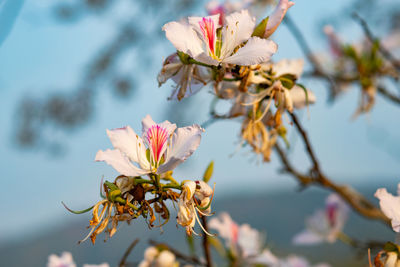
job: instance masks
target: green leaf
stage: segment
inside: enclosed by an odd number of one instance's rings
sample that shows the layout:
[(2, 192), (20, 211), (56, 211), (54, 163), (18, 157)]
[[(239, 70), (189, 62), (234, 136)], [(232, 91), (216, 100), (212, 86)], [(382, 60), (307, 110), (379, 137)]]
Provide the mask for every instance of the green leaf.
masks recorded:
[(252, 36), (254, 36), (258, 37), (263, 38), (268, 21), (269, 17), (267, 17), (261, 21), (254, 30), (252, 34)]
[(207, 183), (208, 183), (211, 178), (213, 173), (214, 161), (211, 161), (208, 166), (204, 173), (203, 177), (203, 181)]
[(278, 79), (279, 79), (284, 87), (288, 89), (292, 89), (295, 83), (296, 79), (297, 79), (295, 75), (291, 74), (287, 73), (289, 74), (280, 75)]
[(184, 235), (186, 236), (186, 240), (188, 244), (190, 253), (192, 254), (190, 255), (196, 255), (195, 245), (193, 235)]

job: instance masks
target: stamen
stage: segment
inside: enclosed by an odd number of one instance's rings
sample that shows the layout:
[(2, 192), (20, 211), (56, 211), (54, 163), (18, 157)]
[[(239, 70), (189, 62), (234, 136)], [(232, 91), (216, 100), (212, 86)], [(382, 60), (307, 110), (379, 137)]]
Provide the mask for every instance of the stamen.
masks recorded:
[[(207, 231), (205, 229), (201, 223), (198, 217), (197, 212), (194, 212), (194, 213), (196, 220), (199, 224), (201, 228), (207, 235), (212, 236), (217, 236), (212, 234), (211, 234)], [(192, 205), (194, 205), (193, 203)]]

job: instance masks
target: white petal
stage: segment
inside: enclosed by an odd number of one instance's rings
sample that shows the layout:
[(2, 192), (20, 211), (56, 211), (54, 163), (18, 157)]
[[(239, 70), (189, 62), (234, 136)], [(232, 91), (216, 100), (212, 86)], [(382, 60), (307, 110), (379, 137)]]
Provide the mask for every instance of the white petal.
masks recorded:
[(386, 216), (392, 220), (392, 227), (395, 232), (400, 232), (400, 196), (396, 197), (389, 193), (387, 191), (385, 188), (381, 188), (376, 191), (376, 192), (374, 196), (380, 200), (379, 202), (380, 206), (381, 209)]
[(266, 29), (264, 34), (264, 38), (267, 38), (274, 33), (277, 28), (280, 24), (289, 8), (294, 5), (294, 2), (290, 2), (289, 0), (280, 0), (273, 13), (269, 18), (267, 24)]
[[(205, 43), (206, 42), (208, 41), (204, 39), (203, 33), (200, 27), (200, 24), (199, 24), (203, 19), (203, 17), (188, 17), (188, 21), (190, 25), (194, 28), (201, 37)], [(204, 17), (204, 18), (212, 20), (214, 24), (215, 30), (215, 32), (218, 27), (219, 23), (219, 14), (215, 14), (217, 15), (208, 16)], [(216, 37), (214, 37), (215, 39), (216, 41)]]
[(170, 149), (167, 152), (166, 159), (165, 163), (158, 168), (157, 173), (164, 173), (170, 170), (173, 170), (176, 166), (185, 161), (188, 157), (192, 155), (199, 145), (201, 139), (201, 135), (205, 130), (198, 125), (189, 126), (177, 129), (172, 138), (172, 141), (170, 145)]
[(283, 59), (274, 64), (273, 65), (273, 72), (274, 70), (276, 76), (280, 76), (284, 74), (291, 74), (295, 75), (298, 79), (300, 77), (303, 71), (304, 64), (304, 60), (302, 59)]
[(140, 163), (143, 168), (147, 169), (151, 168), (146, 158), (146, 149), (141, 138), (137, 135), (131, 127), (127, 126), (123, 128), (119, 128), (111, 130), (107, 130), (107, 134), (114, 148), (119, 150), (127, 156), (132, 161)]
[(261, 264), (269, 266), (279, 266), (279, 258), (273, 254), (270, 250), (266, 249), (264, 249), (261, 254), (260, 254), (256, 257), (251, 259), (251, 263), (256, 264)]
[(255, 19), (249, 14), (248, 10), (242, 10), (241, 12), (237, 12), (233, 13), (226, 17), (226, 22), (223, 28), (222, 33), (222, 37), (221, 58), (223, 59), (230, 56), (235, 48), (239, 45), (248, 40), (251, 36), (253, 32), (255, 25)]
[(175, 260), (175, 255), (169, 251), (167, 250), (163, 250), (159, 255), (156, 260), (155, 262), (156, 262), (155, 266), (160, 267), (170, 267), (174, 266)]
[(194, 57), (194, 59), (200, 62), (210, 65), (218, 66), (220, 62), (217, 60), (212, 58), (208, 53), (204, 52), (201, 53)]
[(99, 150), (96, 155), (95, 161), (104, 161), (108, 164), (110, 165), (121, 174), (127, 176), (138, 176), (149, 173), (151, 171), (147, 170), (141, 169), (133, 165), (126, 156), (125, 156), (118, 150), (112, 150), (108, 149), (104, 151), (100, 150)]
[(76, 267), (76, 265), (73, 260), (72, 254), (69, 252), (63, 252), (61, 256), (60, 257), (54, 254), (50, 255), (48, 258), (48, 260), (47, 267), (56, 267), (61, 266), (72, 267)]
[(306, 97), (306, 95), (304, 89), (299, 86), (295, 85), (289, 92), (293, 103), (294, 108), (299, 109), (303, 108), (309, 104), (314, 104), (316, 101), (316, 97), (314, 93), (310, 90), (307, 89), (307, 94), (308, 100)]
[(224, 212), (223, 212), (216, 218), (214, 217), (210, 220), (208, 225), (210, 229), (212, 229), (217, 230), (220, 237), (226, 240), (226, 242), (227, 246), (231, 246), (234, 241), (235, 235), (235, 231), (237, 236), (238, 226), (232, 219), (228, 213)]
[(239, 226), (238, 233), (238, 244), (242, 251), (244, 257), (253, 256), (257, 255), (261, 249), (261, 236), (259, 232), (255, 229), (251, 228), (248, 224), (243, 224)]
[(224, 63), (228, 63), (246, 66), (250, 65), (259, 64), (268, 61), (273, 54), (277, 51), (277, 45), (273, 41), (269, 40), (262, 39), (257, 37), (251, 37), (245, 46), (241, 47), (236, 53), (229, 57), (223, 60)]
[(151, 246), (147, 248), (144, 253), (144, 258), (145, 260), (150, 262), (154, 260), (158, 254), (160, 252), (153, 246)]
[(187, 192), (184, 194), (187, 194), (182, 196), (185, 197), (186, 197), (186, 201), (188, 201), (192, 198), (195, 193), (196, 189), (196, 183), (193, 181), (188, 181), (184, 183), (182, 187), (183, 187), (183, 191)]
[(173, 134), (176, 128), (176, 124), (173, 124), (166, 120), (163, 122), (158, 124), (154, 122), (150, 115), (146, 115), (142, 120), (142, 132), (143, 136), (146, 136), (146, 134), (149, 128), (150, 128), (154, 125), (158, 125), (167, 130), (168, 134), (169, 135)]
[(193, 27), (187, 24), (178, 22), (170, 22), (165, 24), (162, 29), (166, 32), (166, 36), (169, 41), (174, 45), (177, 50), (185, 53), (189, 55), (194, 58), (195, 57), (203, 52), (204, 52), (201, 39), (198, 36)]
[(104, 263), (100, 264), (84, 264), (83, 267), (109, 267), (111, 266), (107, 263)]
[(324, 241), (324, 239), (319, 235), (315, 233), (308, 230), (305, 230), (301, 232), (294, 236), (293, 241), (292, 239), (293, 244), (298, 245), (312, 245), (320, 243)]

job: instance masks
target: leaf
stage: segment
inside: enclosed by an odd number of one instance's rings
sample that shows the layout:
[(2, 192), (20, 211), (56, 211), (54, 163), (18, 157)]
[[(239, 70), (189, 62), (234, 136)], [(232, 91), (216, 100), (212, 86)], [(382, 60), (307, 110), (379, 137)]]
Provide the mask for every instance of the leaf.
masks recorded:
[(399, 245), (396, 244), (392, 242), (387, 242), (384, 246), (384, 250), (387, 252), (395, 252), (399, 254), (400, 250), (400, 249)]
[(203, 181), (207, 183), (208, 183), (212, 176), (213, 172), (214, 161), (211, 161), (208, 166), (204, 173), (203, 177)]
[(252, 36), (254, 36), (258, 37), (263, 38), (267, 24), (269, 17), (267, 17), (264, 19), (257, 25), (252, 34)]
[(296, 76), (290, 73), (279, 76), (278, 78), (281, 82), (284, 87), (288, 89), (292, 89), (295, 84), (296, 78)]

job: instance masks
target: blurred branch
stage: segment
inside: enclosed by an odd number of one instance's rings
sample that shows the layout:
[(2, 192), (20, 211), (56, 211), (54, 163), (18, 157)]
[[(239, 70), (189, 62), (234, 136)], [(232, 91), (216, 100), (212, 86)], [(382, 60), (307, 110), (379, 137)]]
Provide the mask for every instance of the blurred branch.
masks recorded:
[(126, 266), (126, 262), (127, 258), (130, 254), (139, 241), (139, 239), (135, 239), (130, 245), (125, 252), (119, 264), (119, 267), (124, 267)]
[[(208, 240), (208, 235), (205, 233), (203, 235), (202, 243), (204, 252), (204, 256), (206, 261), (206, 266), (208, 267), (212, 267), (212, 263), (210, 247)], [(208, 232), (208, 227), (207, 220), (206, 216), (201, 216), (201, 219), (204, 230)]]
[(206, 266), (204, 263), (200, 261), (197, 257), (193, 256), (188, 256), (169, 246), (168, 244), (164, 243), (160, 243), (154, 240), (149, 240), (149, 243), (154, 246), (158, 246), (163, 247), (168, 250), (172, 253), (178, 258), (190, 264), (193, 264), (202, 266)]
[(378, 86), (377, 90), (378, 90), (379, 93), (387, 99), (398, 104), (400, 104), (400, 96), (397, 96), (385, 89), (384, 87)]
[[(366, 21), (359, 15), (355, 12), (352, 15), (353, 18), (359, 22), (365, 34), (369, 40), (372, 44), (380, 40), (374, 36), (371, 31)], [(379, 44), (379, 50), (384, 57), (397, 69), (400, 70), (400, 61), (393, 56), (386, 48)]]
[(293, 175), (300, 183), (304, 188), (310, 185), (314, 185), (331, 190), (339, 195), (357, 212), (364, 217), (380, 221), (391, 227), (391, 222), (382, 212), (382, 211), (369, 201), (357, 191), (347, 185), (339, 185), (335, 183), (322, 173), (316, 156), (314, 152), (307, 134), (300, 123), (295, 114), (290, 114), (294, 124), (301, 136), (306, 148), (307, 153), (312, 163), (312, 167), (309, 174), (302, 174), (293, 167), (284, 151), (280, 147), (277, 143), (276, 150), (284, 167), (284, 171)]

